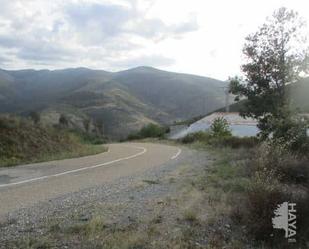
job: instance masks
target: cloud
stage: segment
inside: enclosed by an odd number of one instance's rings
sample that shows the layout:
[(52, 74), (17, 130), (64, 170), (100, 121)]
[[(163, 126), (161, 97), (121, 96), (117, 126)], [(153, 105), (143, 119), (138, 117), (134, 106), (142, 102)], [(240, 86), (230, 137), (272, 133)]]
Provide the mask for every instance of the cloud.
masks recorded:
[(198, 26), (196, 18), (191, 18), (183, 22), (175, 24), (167, 24), (158, 18), (153, 18), (145, 17), (145, 13), (136, 8), (136, 2), (133, 2), (131, 5), (125, 6), (113, 4), (84, 3), (71, 4), (66, 7), (65, 10), (66, 17), (71, 26), (74, 27), (74, 31), (80, 34), (80, 38), (85, 41), (97, 43), (100, 42), (105, 41), (116, 36), (135, 35), (142, 38), (156, 40), (159, 38), (165, 38), (198, 30)]
[(30, 67), (47, 66), (54, 68), (78, 65), (82, 63), (88, 63), (80, 66), (98, 67), (103, 66), (116, 70), (120, 67), (129, 66), (151, 65), (158, 67), (171, 64), (175, 61), (158, 53), (151, 53), (151, 49), (156, 44), (170, 38), (177, 38), (199, 29), (196, 18), (190, 18), (180, 22), (167, 23), (159, 18), (147, 15), (149, 9), (155, 1), (151, 0), (138, 1), (134, 0), (117, 1), (73, 0), (62, 1), (58, 0), (50, 1), (30, 0), (26, 1), (16, 0), (4, 1), (0, 0), (1, 7), (0, 12), (0, 48), (2, 52), (2, 58), (6, 58), (5, 63), (11, 67), (16, 67), (21, 64)]
[(0, 62), (0, 66), (8, 69), (31, 68), (48, 68), (52, 69), (79, 66), (115, 70), (137, 65), (154, 65), (163, 69), (195, 74), (205, 75), (226, 80), (228, 76), (240, 73), (242, 46), (247, 35), (255, 31), (274, 10), (284, 5), (297, 11), (309, 22), (309, 10), (307, 1), (284, 0), (280, 1), (269, 1), (263, 0), (254, 2), (241, 0), (229, 1), (210, 1), (192, 0), (188, 1), (170, 0), (0, 0)]
[(175, 63), (175, 61), (173, 59), (166, 57), (162, 55), (154, 54), (150, 55), (145, 55), (132, 58), (127, 58), (123, 60), (117, 61), (114, 62), (114, 65), (118, 65), (116, 66), (122, 69), (129, 68), (131, 68), (141, 66), (141, 65), (146, 66), (156, 67), (161, 66), (169, 66)]
[(10, 58), (2, 56), (0, 56), (0, 64), (1, 66), (5, 66), (10, 62), (11, 62)]
[(128, 8), (119, 5), (91, 3), (79, 3), (77, 4), (71, 4), (67, 5), (64, 12), (67, 19), (70, 24), (75, 30), (76, 32), (80, 32), (88, 34), (100, 34), (102, 39), (112, 37), (118, 35), (124, 31), (123, 26), (129, 21), (132, 14)]

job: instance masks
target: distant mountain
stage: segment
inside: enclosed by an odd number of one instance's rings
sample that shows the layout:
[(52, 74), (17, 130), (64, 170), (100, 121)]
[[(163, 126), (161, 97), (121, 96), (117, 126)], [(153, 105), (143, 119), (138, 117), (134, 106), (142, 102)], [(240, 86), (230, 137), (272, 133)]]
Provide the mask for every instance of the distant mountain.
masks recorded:
[(20, 70), (16, 71), (0, 70), (0, 113), (12, 113), (25, 114), (31, 111), (40, 111), (44, 122), (57, 123), (61, 113), (66, 114), (77, 126), (82, 127), (83, 121), (89, 117), (103, 122), (106, 134), (115, 138), (125, 137), (130, 131), (138, 129), (149, 122), (166, 123), (189, 118), (210, 112), (224, 106), (224, 93), (222, 87), (228, 83), (206, 77), (168, 72), (149, 67), (140, 67), (114, 73), (101, 70), (94, 70), (83, 68), (56, 70)]
[[(300, 113), (309, 113), (309, 77), (307, 77), (294, 84), (288, 85), (287, 89), (288, 89), (290, 95), (291, 101), (291, 105), (293, 109)], [(230, 111), (233, 112), (238, 112), (242, 109), (244, 104), (246, 100), (241, 100), (241, 101), (234, 103), (230, 105)], [(219, 109), (215, 111), (219, 111), (217, 112), (225, 111), (225, 108), (219, 108)]]

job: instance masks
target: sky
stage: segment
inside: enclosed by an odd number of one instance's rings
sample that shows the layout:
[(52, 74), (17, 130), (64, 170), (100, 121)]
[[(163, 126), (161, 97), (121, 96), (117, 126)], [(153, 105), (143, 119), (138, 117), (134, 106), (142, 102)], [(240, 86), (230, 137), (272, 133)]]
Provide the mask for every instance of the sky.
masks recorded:
[(296, 10), (309, 23), (309, 0), (261, 0), (257, 1), (241, 0), (192, 0), (188, 1), (182, 0), (0, 0), (0, 68), (7, 69), (23, 69), (27, 68), (42, 69), (57, 69), (77, 67), (85, 67), (110, 71), (118, 71), (139, 66), (150, 66), (170, 71), (195, 74), (225, 80), (230, 76), (240, 74), (240, 66), (243, 60), (242, 51), (244, 40), (247, 35), (256, 31), (274, 11), (283, 6)]

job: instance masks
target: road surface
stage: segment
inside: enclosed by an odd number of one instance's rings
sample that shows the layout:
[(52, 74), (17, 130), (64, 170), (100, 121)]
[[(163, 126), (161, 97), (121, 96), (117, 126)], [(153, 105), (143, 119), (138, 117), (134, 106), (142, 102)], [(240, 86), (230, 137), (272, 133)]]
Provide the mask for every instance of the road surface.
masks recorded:
[(120, 144), (110, 144), (108, 152), (96, 155), (79, 158), (39, 163), (0, 169), (0, 217), (24, 207), (31, 206), (41, 201), (46, 201), (68, 193), (79, 191), (91, 187), (101, 185), (105, 183), (110, 182), (120, 177), (128, 176), (160, 166), (170, 160), (175, 160), (181, 153), (181, 149), (173, 146), (147, 143), (122, 143)]

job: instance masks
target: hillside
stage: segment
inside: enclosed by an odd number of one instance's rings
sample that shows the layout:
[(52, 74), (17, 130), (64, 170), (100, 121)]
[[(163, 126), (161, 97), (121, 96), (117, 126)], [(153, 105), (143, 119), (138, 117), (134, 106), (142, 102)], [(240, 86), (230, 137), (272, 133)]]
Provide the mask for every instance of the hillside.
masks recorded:
[(26, 114), (32, 111), (39, 111), (42, 115), (42, 122), (50, 123), (57, 122), (59, 115), (63, 113), (70, 117), (71, 123), (75, 123), (77, 127), (82, 127), (83, 120), (89, 118), (102, 122), (104, 126), (104, 131), (109, 137), (120, 138), (150, 122), (166, 124), (178, 120), (186, 119), (212, 111), (222, 106), (224, 102), (224, 95), (221, 87), (227, 83), (210, 78), (169, 72), (147, 67), (139, 67), (132, 69), (114, 73), (98, 70), (92, 70), (84, 68), (57, 70), (22, 70), (16, 71), (0, 70), (0, 113), (9, 113)]
[(83, 156), (102, 152), (106, 149), (100, 145), (95, 145), (91, 143), (90, 137), (63, 129), (41, 125), (36, 125), (28, 119), (15, 117), (0, 116), (0, 167), (35, 162)]
[[(308, 100), (309, 93), (309, 78), (304, 78), (295, 84), (291, 85), (289, 85), (288, 90), (290, 91), (290, 95), (292, 108), (297, 110), (300, 113), (309, 113), (309, 98)], [(241, 100), (241, 101), (234, 103), (230, 105), (230, 111), (233, 112), (239, 112), (243, 106), (246, 100)], [(225, 107), (215, 110), (219, 112), (225, 111)]]

